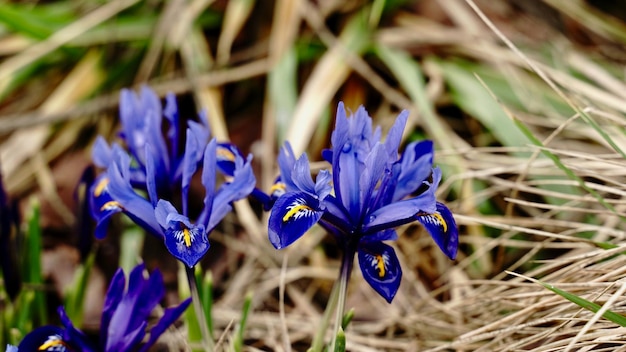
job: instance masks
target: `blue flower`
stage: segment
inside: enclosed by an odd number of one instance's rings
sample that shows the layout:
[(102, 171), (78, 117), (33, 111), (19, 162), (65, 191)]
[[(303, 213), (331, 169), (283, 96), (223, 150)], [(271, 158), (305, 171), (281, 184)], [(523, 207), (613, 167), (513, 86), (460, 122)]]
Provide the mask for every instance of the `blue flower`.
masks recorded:
[[(54, 351), (58, 352), (73, 351), (103, 351), (107, 352), (120, 351), (147, 351), (158, 339), (169, 326), (177, 320), (190, 304), (190, 298), (175, 307), (166, 309), (163, 315), (155, 325), (148, 329), (148, 322), (151, 313), (163, 298), (165, 294), (162, 276), (158, 271), (154, 271), (148, 279), (144, 278), (144, 265), (139, 265), (130, 272), (127, 291), (125, 277), (122, 270), (118, 269), (110, 284), (106, 295), (101, 319), (100, 334), (97, 344), (91, 340), (81, 331), (75, 328), (65, 313), (63, 307), (59, 307), (58, 311), (64, 328), (53, 326), (44, 326), (36, 329), (25, 336), (17, 348), (18, 351)], [(144, 344), (146, 333), (150, 334)]]
[[(184, 158), (186, 151), (179, 148), (182, 133), (186, 133), (186, 145), (190, 142), (201, 148), (208, 143), (210, 136), (207, 118), (204, 113), (199, 114), (200, 122), (187, 121), (187, 128), (183, 130), (179, 128), (179, 116), (174, 94), (166, 95), (166, 105), (163, 110), (158, 96), (151, 90), (144, 86), (140, 95), (125, 89), (120, 93), (120, 117), (122, 128), (120, 135), (129, 153), (128, 170), (124, 170), (124, 175), (131, 187), (156, 194), (161, 198), (170, 198), (175, 192), (182, 179)], [(101, 238), (105, 236), (108, 222), (111, 216), (123, 210), (116, 203), (117, 199), (111, 197), (107, 187), (110, 180), (108, 176), (100, 176), (90, 191), (91, 216), (97, 221), (96, 237)], [(100, 136), (96, 139), (92, 152), (92, 159), (97, 166), (107, 169), (117, 162), (116, 158), (124, 149), (117, 142), (110, 145)], [(162, 134), (163, 116), (167, 122), (167, 139)], [(194, 160), (199, 163), (201, 154)]]
[(332, 172), (323, 169), (313, 182), (306, 153), (297, 159), (288, 143), (281, 149), (279, 157), (280, 178), (274, 189), (278, 197), (271, 211), (269, 222), (269, 239), (276, 248), (284, 248), (298, 239), (316, 223), (335, 236), (350, 261), (357, 252), (360, 267), (366, 282), (390, 303), (398, 290), (402, 273), (398, 259), (392, 247), (382, 242), (397, 239), (395, 227), (417, 221), (423, 224), (437, 244), (448, 257), (455, 259), (458, 243), (458, 231), (451, 213), (444, 204), (436, 202), (435, 193), (441, 178), (441, 169), (432, 166), (433, 158), (433, 144), (429, 141), (415, 142), (408, 145), (403, 155), (399, 157), (398, 150), (408, 115), (406, 111), (400, 114), (383, 143), (380, 128), (372, 129), (372, 120), (362, 106), (354, 114), (347, 118), (342, 102), (338, 107), (335, 129), (331, 135), (332, 148), (323, 152), (323, 158), (332, 164)]

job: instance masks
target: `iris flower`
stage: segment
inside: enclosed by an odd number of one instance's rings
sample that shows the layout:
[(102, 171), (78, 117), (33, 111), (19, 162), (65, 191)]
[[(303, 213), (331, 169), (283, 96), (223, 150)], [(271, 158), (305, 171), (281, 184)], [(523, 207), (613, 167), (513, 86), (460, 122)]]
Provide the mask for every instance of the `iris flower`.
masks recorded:
[(269, 240), (278, 249), (287, 247), (298, 239), (314, 224), (318, 224), (335, 237), (344, 251), (344, 264), (340, 280), (348, 280), (355, 253), (364, 278), (374, 290), (389, 302), (393, 300), (401, 281), (402, 271), (394, 249), (383, 241), (397, 239), (395, 227), (416, 221), (423, 224), (443, 252), (451, 259), (455, 259), (458, 243), (458, 231), (452, 215), (446, 206), (436, 201), (435, 194), (441, 178), (441, 170), (433, 165), (433, 142), (427, 141), (409, 143), (403, 155), (399, 156), (398, 150), (408, 115), (406, 111), (400, 113), (383, 143), (380, 128), (372, 129), (372, 119), (362, 106), (350, 117), (346, 116), (343, 103), (339, 103), (335, 128), (331, 136), (332, 148), (323, 152), (323, 156), (332, 166), (331, 170), (322, 170), (313, 181), (307, 156), (303, 154), (297, 160), (288, 142), (279, 154), (280, 181), (274, 187), (282, 194), (276, 201), (271, 211), (269, 222)]
[[(151, 313), (163, 298), (165, 294), (162, 276), (158, 271), (154, 271), (147, 280), (143, 275), (144, 265), (137, 265), (129, 275), (128, 290), (125, 290), (126, 280), (122, 270), (118, 269), (110, 284), (106, 295), (101, 319), (100, 334), (97, 344), (91, 340), (81, 331), (75, 328), (65, 313), (63, 307), (59, 307), (58, 311), (64, 328), (53, 326), (44, 326), (36, 329), (25, 336), (17, 348), (12, 345), (10, 351), (53, 351), (57, 352), (74, 351), (94, 352), (99, 351), (148, 351), (168, 327), (177, 320), (190, 304), (191, 299), (186, 300), (176, 307), (165, 309), (164, 313), (158, 322), (147, 331), (148, 323)], [(144, 344), (147, 332), (149, 336)]]
[[(186, 130), (179, 127), (179, 113), (174, 94), (167, 94), (165, 108), (162, 108), (159, 98), (152, 90), (144, 85), (139, 95), (127, 89), (122, 90), (120, 96), (119, 114), (122, 126), (120, 136), (130, 156), (131, 161), (129, 165), (127, 177), (132, 187), (147, 192), (150, 185), (160, 198), (170, 199), (181, 183), (185, 150), (181, 150), (180, 143), (185, 134), (194, 139), (195, 145), (202, 146), (206, 145), (210, 139), (209, 125), (205, 113), (199, 113), (199, 122), (188, 120)], [(109, 176), (104, 174), (99, 176), (90, 191), (90, 201), (92, 217), (97, 221), (96, 238), (103, 238), (106, 234), (108, 222), (112, 215), (123, 211), (108, 192)], [(114, 157), (124, 148), (118, 143), (108, 144), (100, 135), (96, 140), (92, 153), (92, 158), (96, 166), (107, 169), (115, 162)], [(165, 138), (162, 132), (165, 117), (167, 130)], [(201, 154), (196, 161), (201, 161)]]
[[(138, 194), (131, 185), (130, 174), (130, 158), (124, 153), (119, 151), (114, 158), (115, 162), (107, 169), (107, 176), (110, 181), (106, 187), (108, 196), (116, 202), (110, 208), (117, 207), (142, 227), (163, 240), (170, 253), (189, 267), (193, 267), (204, 255), (209, 248), (208, 235), (215, 227), (232, 209), (231, 203), (245, 197), (253, 190), (256, 181), (250, 164), (251, 156), (246, 160), (237, 156), (233, 164), (233, 176), (217, 187), (216, 183), (217, 159), (217, 143), (214, 138), (203, 148), (196, 144), (195, 140), (188, 136), (181, 180), (181, 196), (182, 212), (178, 211), (174, 205), (168, 200), (158, 198), (154, 184), (154, 174), (147, 172), (147, 185), (149, 200)], [(191, 179), (198, 166), (198, 158), (202, 158), (202, 183), (205, 188), (204, 206), (195, 222), (190, 221), (188, 213), (188, 196)]]

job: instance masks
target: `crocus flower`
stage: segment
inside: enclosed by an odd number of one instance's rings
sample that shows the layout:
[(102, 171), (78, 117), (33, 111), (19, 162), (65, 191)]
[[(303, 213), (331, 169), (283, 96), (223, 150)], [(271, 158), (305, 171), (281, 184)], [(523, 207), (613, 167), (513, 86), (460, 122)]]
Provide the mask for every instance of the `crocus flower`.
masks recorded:
[[(63, 307), (59, 307), (58, 311), (64, 328), (53, 326), (46, 326), (38, 328), (26, 335), (18, 346), (17, 351), (53, 351), (57, 352), (74, 351), (103, 351), (107, 352), (120, 351), (147, 351), (158, 339), (169, 326), (177, 320), (190, 304), (191, 299), (186, 300), (176, 307), (165, 309), (164, 314), (157, 323), (148, 330), (148, 321), (153, 310), (159, 303), (165, 294), (162, 276), (158, 271), (154, 271), (147, 280), (143, 275), (144, 265), (139, 265), (132, 270), (129, 277), (128, 287), (126, 291), (126, 280), (122, 270), (118, 269), (111, 282), (106, 295), (102, 314), (99, 338), (97, 342), (92, 341), (81, 331), (75, 328), (65, 313)], [(146, 333), (150, 334), (144, 344)], [(11, 351), (16, 351), (13, 345)]]
[(371, 287), (390, 303), (399, 288), (402, 272), (393, 248), (382, 241), (397, 239), (395, 227), (417, 221), (423, 224), (443, 252), (451, 259), (455, 259), (458, 243), (458, 231), (451, 213), (445, 205), (436, 201), (435, 193), (441, 178), (441, 169), (432, 166), (433, 158), (433, 143), (428, 141), (410, 143), (402, 156), (397, 153), (408, 115), (406, 111), (400, 114), (383, 143), (380, 128), (372, 129), (372, 120), (362, 106), (350, 117), (346, 116), (343, 103), (339, 103), (335, 128), (331, 136), (332, 148), (323, 152), (323, 156), (332, 166), (331, 170), (321, 170), (314, 182), (311, 176), (309, 162), (305, 153), (297, 160), (288, 142), (279, 154), (280, 179), (273, 189), (279, 196), (272, 209), (269, 221), (269, 240), (278, 249), (286, 247), (298, 239), (311, 227), (317, 223), (335, 237), (345, 252), (344, 258), (349, 269), (356, 253), (362, 274)]

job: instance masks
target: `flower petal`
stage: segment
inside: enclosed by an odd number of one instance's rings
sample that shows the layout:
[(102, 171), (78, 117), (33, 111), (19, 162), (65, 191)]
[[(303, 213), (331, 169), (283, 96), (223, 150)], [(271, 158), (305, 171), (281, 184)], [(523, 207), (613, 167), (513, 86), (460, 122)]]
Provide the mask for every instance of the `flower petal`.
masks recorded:
[(112, 198), (134, 222), (148, 231), (157, 236), (162, 237), (163, 233), (155, 217), (154, 209), (151, 203), (136, 193), (131, 186), (129, 180), (122, 175), (128, 175), (128, 170), (124, 171), (120, 169), (115, 161), (106, 172), (110, 180), (108, 186), (108, 190)]
[(310, 228), (319, 221), (323, 213), (319, 208), (319, 201), (305, 192), (291, 192), (285, 194), (276, 201), (271, 211), (268, 227), (268, 231), (270, 242), (278, 249), (284, 248), (298, 239)]
[(459, 235), (456, 223), (451, 212), (444, 204), (437, 202), (436, 205), (436, 211), (432, 213), (422, 213), (416, 215), (417, 220), (425, 227), (441, 250), (452, 260), (456, 258), (458, 247), (458, 237)]
[(188, 298), (179, 305), (175, 307), (165, 309), (163, 315), (154, 327), (151, 328), (149, 340), (142, 346), (139, 352), (144, 352), (149, 350), (152, 345), (156, 342), (166, 329), (178, 319), (188, 307), (191, 302), (191, 298)]
[(217, 166), (220, 171), (225, 175), (229, 176), (233, 176), (236, 167), (235, 162), (236, 158), (239, 157), (244, 158), (243, 153), (232, 143), (223, 142), (217, 144), (216, 152), (217, 160)]
[[(74, 327), (73, 323), (71, 322), (64, 309), (63, 306), (59, 306), (57, 310), (61, 321), (65, 328), (62, 335), (62, 339), (66, 344), (64, 347), (69, 345), (69, 351), (78, 350), (88, 352), (95, 352), (96, 350), (89, 339), (86, 334)], [(53, 348), (49, 351), (58, 351)], [(59, 350), (64, 351), (64, 348)]]
[(33, 330), (24, 337), (17, 348), (18, 351), (50, 351), (67, 352), (72, 351), (66, 342), (62, 340), (63, 329), (56, 326), (43, 326)]
[(433, 157), (434, 153), (433, 142), (429, 140), (410, 143), (406, 148), (400, 160), (400, 171), (393, 196), (393, 200), (399, 200), (418, 190), (426, 179), (430, 176), (432, 169)]
[(361, 242), (358, 251), (358, 258), (360, 267), (364, 278), (372, 288), (390, 303), (393, 299), (400, 285), (402, 275), (402, 271), (397, 257), (393, 248), (381, 242)]
[(192, 224), (187, 217), (178, 213), (171, 203), (165, 200), (160, 200), (155, 210), (155, 214), (165, 231), (165, 244), (169, 252), (175, 257), (191, 268), (205, 255), (209, 248), (209, 244), (204, 225), (201, 224), (197, 225)]
[(100, 334), (100, 340), (105, 342), (110, 322), (114, 312), (123, 297), (125, 288), (126, 281), (123, 270), (119, 268), (114, 275), (108, 287), (104, 302), (101, 319)]

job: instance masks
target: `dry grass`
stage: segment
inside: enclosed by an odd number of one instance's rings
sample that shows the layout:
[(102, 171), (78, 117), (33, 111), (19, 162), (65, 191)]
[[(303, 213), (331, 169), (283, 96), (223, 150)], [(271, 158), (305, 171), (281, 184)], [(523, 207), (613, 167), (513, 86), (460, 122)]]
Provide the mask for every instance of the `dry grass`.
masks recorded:
[[(213, 133), (220, 139), (230, 138), (255, 155), (260, 185), (267, 187), (276, 175), (274, 153), (284, 138), (291, 141), (297, 153), (307, 150), (314, 156), (326, 145), (330, 114), (339, 98), (353, 108), (362, 103), (385, 129), (401, 108), (411, 110), (409, 138), (425, 135), (437, 145), (436, 163), (445, 171), (440, 193), (455, 214), (461, 229), (461, 248), (457, 262), (448, 262), (422, 230), (414, 226), (402, 228), (397, 247), (405, 271), (400, 291), (391, 306), (375, 295), (356, 272), (351, 283), (347, 307), (355, 307), (356, 317), (346, 334), (348, 351), (605, 351), (626, 350), (626, 329), (574, 304), (533, 281), (537, 279), (597, 303), (614, 312), (624, 313), (625, 233), (622, 221), (626, 215), (625, 160), (626, 85), (623, 73), (625, 24), (581, 2), (551, 0), (516, 6), (507, 1), (423, 1), (376, 16), (376, 11), (361, 11), (361, 1), (276, 0), (271, 7), (246, 1), (227, 2), (203, 0), (140, 3), (120, 0), (105, 4), (88, 2), (75, 19), (42, 40), (14, 30), (2, 30), (0, 159), (8, 193), (20, 198), (37, 191), (44, 203), (66, 205), (49, 209), (49, 221), (66, 231), (75, 221), (67, 194), (66, 170), (58, 170), (63, 160), (78, 155), (70, 170), (86, 165), (89, 144), (98, 133), (110, 136), (114, 130), (117, 89), (147, 81), (161, 96), (170, 90), (208, 110)], [(224, 332), (224, 347), (239, 318), (244, 291), (254, 291), (253, 308), (246, 332), (247, 350), (303, 350), (310, 342), (338, 267), (331, 243), (318, 228), (289, 249), (278, 252), (266, 241), (265, 219), (245, 201), (236, 206), (237, 214), (211, 239), (226, 246), (212, 270), (222, 281), (215, 283), (220, 294), (213, 315), (218, 332)], [(142, 6), (158, 9), (150, 25), (131, 39), (129, 33), (115, 31), (115, 19), (121, 20), (130, 8), (139, 23)], [(219, 28), (204, 30), (197, 21), (207, 9), (224, 16)], [(125, 59), (133, 62), (115, 82), (106, 78), (113, 65), (126, 65)], [(41, 64), (26, 80), (20, 78), (26, 67)], [(59, 47), (79, 49), (77, 54), (64, 53)], [(54, 55), (71, 55), (69, 62), (59, 61)], [(101, 36), (97, 26), (112, 23)], [(141, 51), (132, 47), (148, 40)]]

